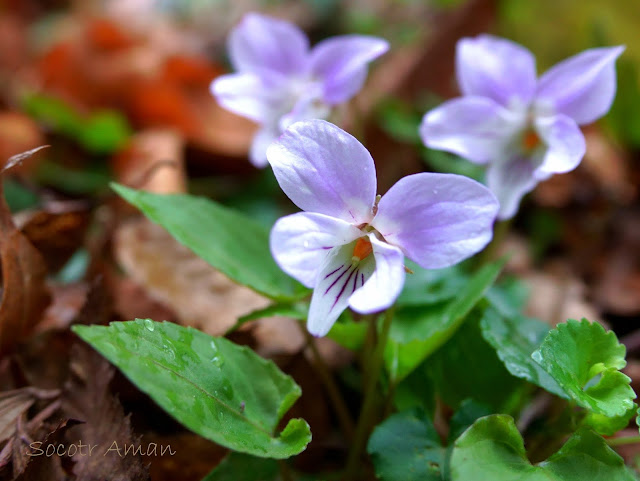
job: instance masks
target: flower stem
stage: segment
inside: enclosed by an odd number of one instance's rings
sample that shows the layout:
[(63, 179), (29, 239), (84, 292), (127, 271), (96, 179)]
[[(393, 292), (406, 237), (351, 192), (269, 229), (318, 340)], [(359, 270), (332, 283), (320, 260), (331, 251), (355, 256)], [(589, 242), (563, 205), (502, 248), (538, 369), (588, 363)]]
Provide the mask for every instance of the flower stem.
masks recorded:
[(606, 443), (611, 447), (626, 445), (631, 444), (640, 443), (640, 436), (630, 436), (628, 437), (622, 437), (607, 439)]
[(293, 481), (293, 477), (292, 476), (291, 471), (285, 460), (278, 460), (278, 463), (280, 472), (280, 476), (282, 480), (283, 481)]
[[(363, 402), (359, 419), (356, 428), (355, 435), (351, 450), (348, 459), (344, 479), (349, 480), (356, 479), (359, 471), (361, 471), (361, 459), (375, 416), (376, 398), (375, 394), (384, 360), (384, 352), (388, 337), (391, 323), (393, 316), (393, 307), (385, 313), (383, 324), (374, 349), (371, 355), (369, 372), (366, 381)], [(376, 330), (376, 318), (371, 318), (370, 328)]]
[(315, 339), (309, 333), (303, 325), (299, 324), (314, 358), (315, 367), (326, 389), (346, 440), (350, 443), (353, 439), (354, 435), (354, 425), (345, 402), (331, 373), (315, 343)]

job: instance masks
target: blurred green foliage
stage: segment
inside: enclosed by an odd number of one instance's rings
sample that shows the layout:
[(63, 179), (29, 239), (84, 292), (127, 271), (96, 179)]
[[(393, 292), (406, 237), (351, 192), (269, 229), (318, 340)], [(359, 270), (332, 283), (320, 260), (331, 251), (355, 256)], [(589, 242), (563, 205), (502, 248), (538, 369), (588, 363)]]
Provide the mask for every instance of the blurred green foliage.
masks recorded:
[(121, 113), (111, 110), (100, 110), (86, 116), (77, 111), (74, 107), (55, 97), (39, 94), (27, 95), (23, 100), (23, 110), (36, 120), (45, 125), (56, 133), (72, 139), (89, 152), (95, 154), (111, 154), (122, 148), (128, 140), (132, 132), (127, 120)]

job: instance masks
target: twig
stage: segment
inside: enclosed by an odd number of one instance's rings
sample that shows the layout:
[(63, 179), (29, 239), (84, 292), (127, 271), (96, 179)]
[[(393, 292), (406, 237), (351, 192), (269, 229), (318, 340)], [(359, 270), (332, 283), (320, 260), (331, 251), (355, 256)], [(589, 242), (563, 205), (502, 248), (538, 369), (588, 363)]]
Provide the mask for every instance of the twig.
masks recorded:
[(606, 439), (606, 443), (611, 447), (640, 443), (640, 436), (631, 436), (627, 437), (620, 437), (616, 438)]
[(314, 365), (326, 389), (333, 407), (335, 411), (342, 430), (345, 437), (350, 444), (353, 439), (354, 435), (354, 425), (345, 402), (331, 373), (316, 345), (314, 339), (302, 324), (298, 324), (303, 332), (314, 359)]

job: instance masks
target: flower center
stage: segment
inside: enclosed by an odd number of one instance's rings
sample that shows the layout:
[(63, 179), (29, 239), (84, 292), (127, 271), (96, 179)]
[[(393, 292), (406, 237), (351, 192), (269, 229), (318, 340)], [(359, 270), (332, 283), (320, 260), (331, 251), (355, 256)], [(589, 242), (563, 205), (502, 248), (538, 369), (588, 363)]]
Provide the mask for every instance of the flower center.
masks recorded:
[(523, 149), (527, 152), (529, 152), (535, 149), (543, 143), (540, 138), (533, 128), (529, 127), (523, 134), (521, 138), (521, 145)]
[(366, 258), (373, 252), (371, 243), (367, 237), (360, 237), (357, 241), (354, 247), (352, 261), (355, 262), (359, 262)]

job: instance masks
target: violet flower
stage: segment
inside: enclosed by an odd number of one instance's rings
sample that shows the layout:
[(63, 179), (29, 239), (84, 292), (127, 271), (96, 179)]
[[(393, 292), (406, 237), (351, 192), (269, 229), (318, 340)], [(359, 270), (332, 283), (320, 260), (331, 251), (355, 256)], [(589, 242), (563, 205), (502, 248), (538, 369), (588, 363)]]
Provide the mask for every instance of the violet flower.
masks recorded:
[(267, 149), (267, 158), (282, 189), (295, 204), (306, 212), (289, 215), (278, 220), (271, 231), (270, 242), (272, 254), (282, 269), (307, 287), (314, 288), (308, 318), (308, 331), (317, 336), (324, 336), (347, 306), (362, 314), (377, 312), (391, 306), (402, 290), (405, 276), (404, 257), (408, 257), (424, 268), (441, 268), (455, 264), (481, 250), (492, 238), (492, 225), (498, 209), (497, 200), (487, 188), (466, 177), (450, 174), (420, 173), (401, 178), (383, 197), (376, 196), (377, 183), (373, 159), (364, 146), (348, 133), (322, 119), (297, 122)]
[(537, 80), (534, 56), (525, 48), (508, 40), (488, 35), (458, 41), (456, 56), (457, 78), (463, 97), (448, 101), (425, 115), (420, 131), (423, 141), (428, 147), (449, 151), (478, 164), (488, 164), (487, 184), (500, 201), (499, 219), (506, 219), (515, 215), (522, 197), (542, 181), (557, 173), (565, 173), (577, 167), (585, 154), (585, 140), (578, 126), (590, 123), (607, 113), (615, 96), (616, 88), (615, 61), (625, 47), (598, 48), (587, 50), (557, 64)]
[(224, 75), (214, 80), (210, 87), (219, 104), (228, 110), (257, 122), (260, 126), (253, 140), (250, 152), (250, 160), (257, 168), (266, 166), (266, 149), (289, 125), (299, 120), (328, 117), (332, 107), (347, 101), (361, 89), (366, 79), (368, 63), (385, 53), (389, 46), (385, 40), (371, 36), (347, 35), (334, 37), (321, 41), (310, 50), (308, 39), (298, 27), (288, 22), (250, 12), (232, 31), (228, 40), (228, 50), (231, 62), (237, 73)]

